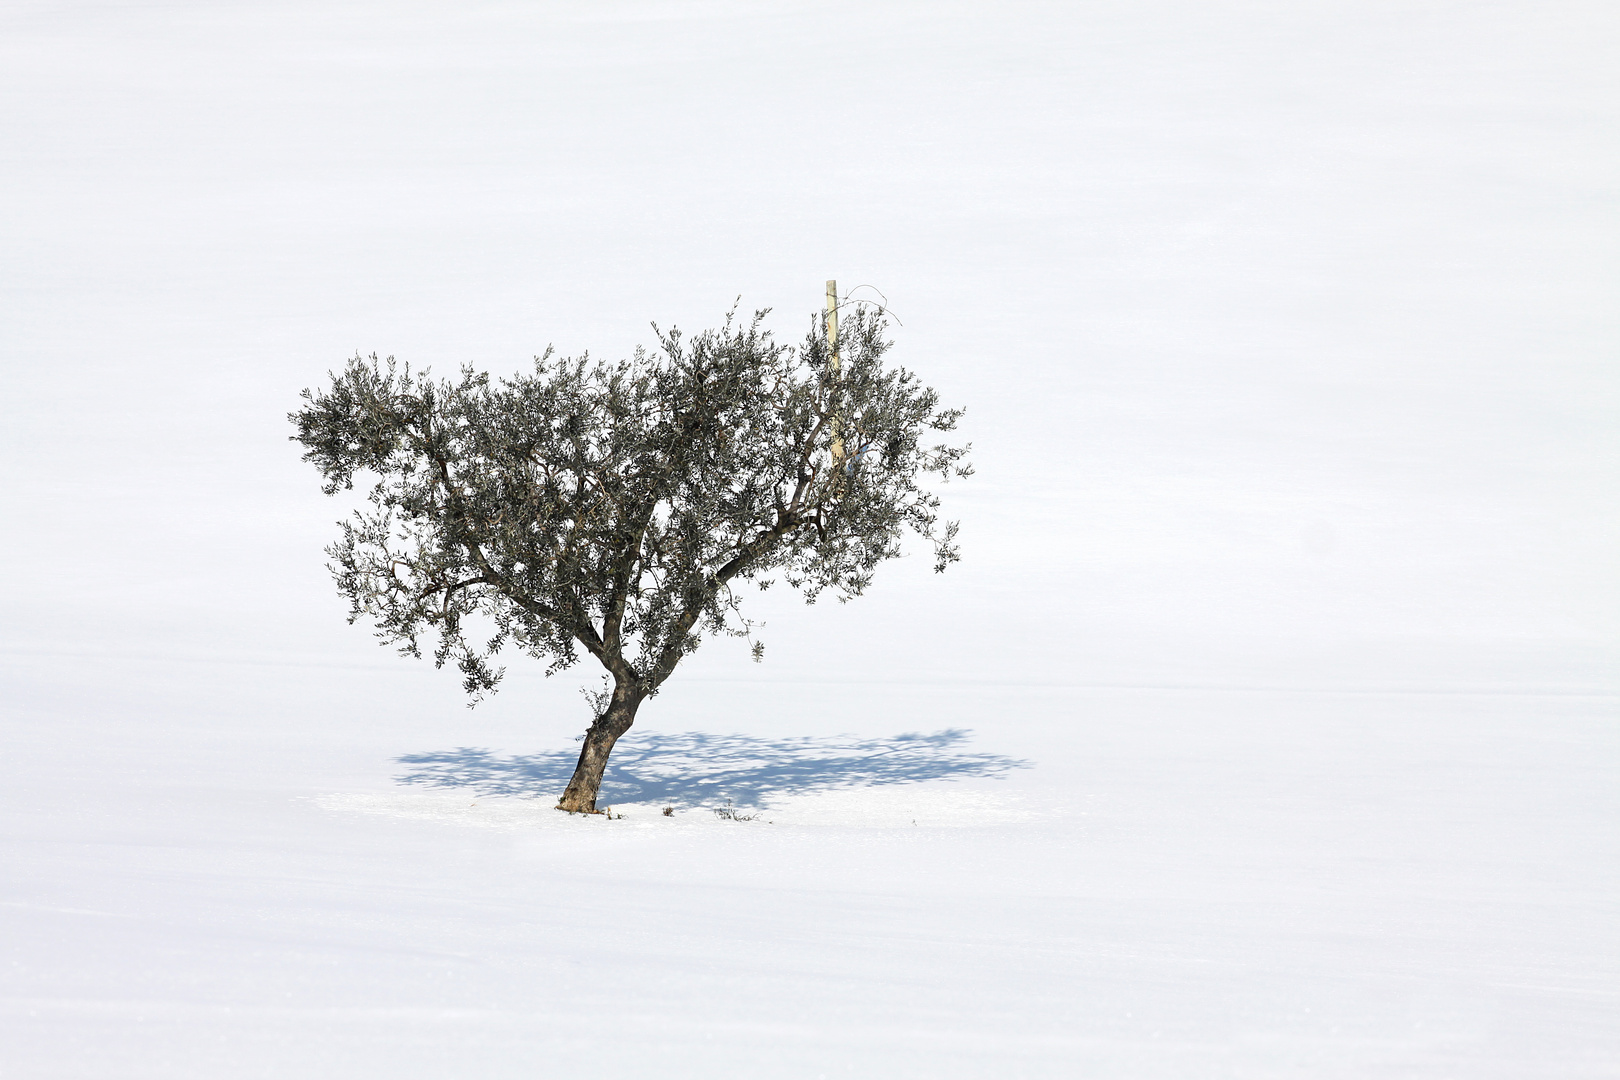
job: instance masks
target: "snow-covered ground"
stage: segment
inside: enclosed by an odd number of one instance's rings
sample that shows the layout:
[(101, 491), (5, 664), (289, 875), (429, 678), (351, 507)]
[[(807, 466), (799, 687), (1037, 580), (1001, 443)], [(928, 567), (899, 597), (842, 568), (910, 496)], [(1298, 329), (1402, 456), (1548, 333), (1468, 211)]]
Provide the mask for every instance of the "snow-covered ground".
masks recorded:
[[(0, 263), (7, 626), (0, 633), (0, 1077), (712, 1077), (1620, 1077), (1620, 527), (1616, 169), (1620, 164), (1619, 15), (1602, 3), (1147, 3), (1124, 4), (10, 4), (0, 10)], [(453, 675), (392, 656), (344, 621), (319, 553), (340, 513), (286, 439), (297, 392), (357, 350), (509, 371), (546, 346), (615, 356), (650, 338), (647, 320), (699, 329), (731, 304), (774, 305), (780, 334), (801, 333), (828, 277), (882, 288), (901, 320), (894, 356), (967, 408), (980, 475), (945, 494), (963, 525), (965, 563), (936, 578), (921, 559), (887, 567), (872, 594), (844, 607), (761, 597), (767, 663), (712, 642), (646, 707), (608, 777), (614, 818), (570, 818), (549, 809), (587, 716), (573, 674), (548, 681), (516, 659), (500, 696), (468, 712)]]

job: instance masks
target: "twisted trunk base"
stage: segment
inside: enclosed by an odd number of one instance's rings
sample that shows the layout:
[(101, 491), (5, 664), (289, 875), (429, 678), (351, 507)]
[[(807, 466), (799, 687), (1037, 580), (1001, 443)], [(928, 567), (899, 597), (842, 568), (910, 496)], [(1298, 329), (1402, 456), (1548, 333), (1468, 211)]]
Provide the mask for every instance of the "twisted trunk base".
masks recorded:
[(614, 699), (606, 712), (597, 718), (587, 731), (575, 771), (556, 808), (572, 813), (596, 813), (596, 801), (610, 753), (618, 739), (632, 726), (639, 701)]

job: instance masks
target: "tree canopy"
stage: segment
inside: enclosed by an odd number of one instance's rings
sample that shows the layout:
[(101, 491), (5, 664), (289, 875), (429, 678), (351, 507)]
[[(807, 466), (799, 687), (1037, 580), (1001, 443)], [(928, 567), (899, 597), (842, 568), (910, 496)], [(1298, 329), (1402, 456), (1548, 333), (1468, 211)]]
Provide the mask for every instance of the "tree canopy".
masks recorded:
[(962, 410), (940, 408), (937, 394), (908, 371), (883, 363), (890, 344), (881, 312), (858, 310), (845, 321), (834, 353), (818, 320), (797, 348), (775, 343), (760, 312), (690, 338), (654, 327), (659, 347), (615, 363), (540, 355), (530, 371), (499, 380), (464, 366), (458, 379), (437, 381), (391, 359), (356, 357), (289, 417), (328, 495), (371, 477), (367, 499), (327, 552), (352, 622), (366, 616), (383, 640), (419, 657), (423, 636), (432, 637), (437, 664), (456, 663), (474, 700), (495, 688), (502, 674), (493, 657), (510, 646), (548, 663), (548, 674), (575, 664), (582, 650), (600, 662), (609, 678), (562, 808), (591, 810), (611, 746), (704, 633), (750, 636), (739, 587), (784, 583), (812, 602), (827, 592), (845, 601), (869, 587), (877, 564), (899, 555), (906, 530), (930, 542), (937, 571), (957, 560), (956, 523), (939, 520), (939, 501), (926, 482), (971, 474), (964, 447), (937, 440), (955, 428)]

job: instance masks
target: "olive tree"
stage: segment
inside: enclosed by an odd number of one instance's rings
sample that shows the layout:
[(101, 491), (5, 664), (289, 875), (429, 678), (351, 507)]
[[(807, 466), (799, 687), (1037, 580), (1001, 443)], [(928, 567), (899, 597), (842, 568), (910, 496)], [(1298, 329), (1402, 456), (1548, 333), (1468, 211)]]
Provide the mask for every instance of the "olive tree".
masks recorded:
[(958, 559), (956, 523), (938, 519), (939, 500), (924, 483), (972, 473), (963, 447), (936, 440), (954, 429), (962, 410), (940, 408), (937, 394), (904, 369), (884, 365), (890, 344), (882, 312), (859, 311), (847, 319), (834, 352), (819, 316), (798, 348), (777, 344), (762, 326), (764, 311), (690, 338), (653, 328), (659, 345), (616, 364), (544, 354), (524, 373), (498, 380), (465, 366), (456, 380), (435, 381), (392, 360), (356, 357), (289, 417), (329, 496), (369, 477), (367, 499), (327, 550), (350, 620), (373, 620), (379, 637), (415, 657), (427, 637), (438, 665), (455, 662), (474, 701), (495, 688), (502, 674), (492, 658), (508, 646), (545, 662), (550, 675), (590, 654), (607, 672), (573, 775), (558, 804), (563, 811), (593, 811), (609, 754), (638, 712), (707, 633), (752, 638), (739, 590), (781, 582), (813, 602), (825, 593), (846, 600), (866, 590), (879, 563), (899, 555), (906, 530), (931, 543), (936, 572)]

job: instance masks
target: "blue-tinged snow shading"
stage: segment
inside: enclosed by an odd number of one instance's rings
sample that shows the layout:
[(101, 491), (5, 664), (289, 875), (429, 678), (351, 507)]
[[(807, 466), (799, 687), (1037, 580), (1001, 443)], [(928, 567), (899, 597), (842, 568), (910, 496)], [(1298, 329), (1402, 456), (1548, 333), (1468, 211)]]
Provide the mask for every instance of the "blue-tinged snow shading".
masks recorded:
[[(599, 799), (600, 803), (646, 802), (706, 804), (728, 799), (736, 806), (763, 806), (773, 797), (809, 794), (847, 787), (1000, 776), (1032, 763), (1002, 755), (962, 751), (970, 731), (947, 728), (932, 734), (910, 733), (878, 738), (832, 737), (764, 738), (744, 734), (716, 735), (697, 732), (634, 734), (616, 746)], [(452, 750), (404, 755), (396, 760), (412, 769), (396, 778), (400, 784), (469, 789), (481, 795), (555, 799), (569, 779), (578, 757), (575, 749), (505, 756), (484, 749), (465, 747)]]

